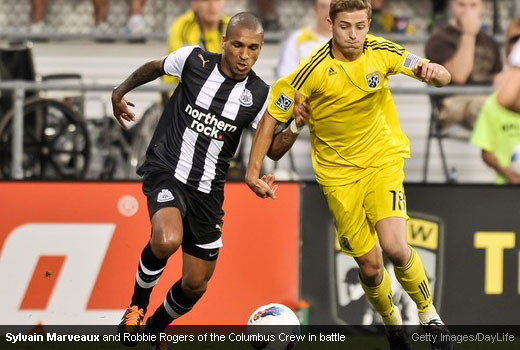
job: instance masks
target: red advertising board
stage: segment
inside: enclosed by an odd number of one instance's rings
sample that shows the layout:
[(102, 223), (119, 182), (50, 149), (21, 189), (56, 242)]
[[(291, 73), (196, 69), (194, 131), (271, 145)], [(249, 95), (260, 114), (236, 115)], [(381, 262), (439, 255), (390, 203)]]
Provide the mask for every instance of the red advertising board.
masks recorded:
[[(150, 228), (145, 198), (141, 191), (141, 183), (46, 183), (0, 182), (0, 272), (3, 282), (0, 291), (0, 299), (5, 303), (3, 309), (7, 312), (0, 322), (8, 324), (116, 324), (130, 300), (140, 253), (149, 238)], [(235, 183), (226, 185), (225, 213), (223, 231), (224, 246), (221, 250), (216, 270), (206, 294), (191, 312), (176, 322), (180, 324), (244, 324), (252, 311), (262, 304), (277, 302), (295, 306), (298, 299), (299, 223), (299, 189), (297, 184), (280, 184), (277, 200), (264, 200), (257, 198), (244, 184)], [(181, 252), (171, 258), (163, 275), (153, 292), (149, 309), (153, 311), (162, 301), (167, 291), (181, 275)]]

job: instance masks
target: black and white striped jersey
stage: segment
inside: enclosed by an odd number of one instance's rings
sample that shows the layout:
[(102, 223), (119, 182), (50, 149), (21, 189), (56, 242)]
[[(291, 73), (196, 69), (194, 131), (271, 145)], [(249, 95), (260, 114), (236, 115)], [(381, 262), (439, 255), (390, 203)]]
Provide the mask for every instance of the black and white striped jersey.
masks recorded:
[(160, 168), (171, 172), (175, 178), (193, 189), (206, 193), (214, 191), (222, 191), (230, 161), (237, 150), (242, 132), (250, 125), (256, 127), (266, 108), (270, 87), (252, 71), (243, 81), (236, 81), (226, 76), (220, 69), (221, 55), (207, 52), (196, 46), (188, 46), (173, 52), (164, 60), (163, 67), (165, 73), (179, 78), (180, 82), (163, 113), (147, 151), (145, 164), (137, 171), (141, 174), (145, 172), (147, 167)]

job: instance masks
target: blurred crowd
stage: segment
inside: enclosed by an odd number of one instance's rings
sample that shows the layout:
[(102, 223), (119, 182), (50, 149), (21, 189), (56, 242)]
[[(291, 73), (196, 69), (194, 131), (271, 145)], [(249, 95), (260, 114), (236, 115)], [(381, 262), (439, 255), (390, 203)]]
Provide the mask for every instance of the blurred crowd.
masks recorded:
[[(425, 18), (417, 18), (417, 6), (422, 7), (426, 5), (417, 3), (412, 6), (407, 2), (399, 0), (372, 0), (373, 11), (372, 32), (412, 34), (425, 22)], [(284, 25), (290, 18), (281, 19), (279, 9), (282, 4), (280, 0), (243, 0), (247, 10), (251, 10), (260, 16), (266, 32), (274, 32), (287, 29)], [(144, 9), (146, 5), (146, 0), (122, 0), (127, 2), (128, 13), (114, 13), (113, 15), (119, 17), (126, 17), (126, 28), (129, 34), (141, 34), (151, 32), (144, 17)], [(29, 32), (33, 34), (40, 34), (46, 32), (51, 32), (53, 28), (47, 26), (50, 14), (49, 8), (53, 0), (31, 0)], [(103, 33), (110, 29), (109, 22), (110, 0), (92, 0), (94, 23), (93, 27), (94, 33)], [(448, 0), (432, 0), (427, 13), (428, 30), (432, 30), (437, 25), (446, 21)], [(208, 3), (208, 6), (214, 8), (214, 12), (223, 11), (226, 6), (226, 0), (192, 0), (186, 1), (182, 0), (163, 0), (160, 7), (170, 4), (177, 9), (185, 7), (189, 3), (190, 7), (195, 8), (200, 5), (196, 3)], [(313, 0), (302, 0), (297, 3), (303, 7), (311, 7)], [(296, 8), (292, 15), (300, 15)], [(234, 1), (227, 1), (228, 5)], [(430, 0), (425, 0), (427, 4)], [(158, 8), (154, 7), (154, 12)]]
[[(507, 57), (520, 35), (520, 19), (516, 18), (503, 31), (505, 35), (500, 34), (501, 24), (485, 25), (484, 17), (497, 21), (497, 13), (489, 13), (490, 8), (498, 12), (497, 1), (487, 3), (483, 0), (436, 0), (422, 2), (430, 7), (425, 13), (428, 25), (424, 28), (430, 39), (426, 42), (424, 56), (434, 62), (444, 65), (452, 75), (452, 85), (463, 86), (493, 86), (498, 89), (509, 66)], [(495, 96), (464, 94), (431, 99), (432, 105), (439, 111), (437, 123), (440, 130), (457, 124), (470, 132), (468, 140), (481, 149), (483, 161), (497, 173), (496, 183), (520, 183), (520, 174), (512, 170), (516, 159), (520, 159), (514, 152), (520, 153), (520, 119), (518, 114), (502, 108), (498, 103)], [(167, 50), (171, 52), (185, 45), (198, 45), (211, 52), (220, 52), (222, 36), (229, 20), (228, 7), (230, 0), (191, 0), (182, 2), (187, 8), (168, 25)], [(280, 43), (280, 54), (275, 74), (278, 79), (290, 72), (317, 46), (330, 39), (331, 34), (328, 19), (328, 11), (331, 0), (305, 0), (300, 3), (310, 15), (310, 21), (301, 21), (300, 27), (284, 35)], [(371, 31), (384, 36), (389, 33), (411, 35), (417, 31), (412, 4), (397, 0), (372, 0), (373, 11)], [(261, 18), (266, 32), (286, 32), (280, 12), (280, 0), (248, 0), (247, 6)], [(298, 164), (293, 153), (301, 149), (305, 150), (302, 158), (310, 159), (308, 139), (304, 132), (291, 152), (278, 163), (273, 163), (273, 169), (283, 171), (286, 179), (298, 179), (298, 174), (312, 171), (309, 162), (305, 165)], [(147, 32), (144, 10), (148, 0), (123, 0), (127, 2), (128, 14), (112, 14), (125, 17), (127, 32), (131, 35), (139, 35)], [(30, 33), (41, 34), (45, 28), (51, 0), (31, 0)], [(94, 20), (94, 33), (106, 33), (109, 29), (110, 0), (92, 0)], [(174, 79), (170, 77), (164, 83), (176, 83)]]

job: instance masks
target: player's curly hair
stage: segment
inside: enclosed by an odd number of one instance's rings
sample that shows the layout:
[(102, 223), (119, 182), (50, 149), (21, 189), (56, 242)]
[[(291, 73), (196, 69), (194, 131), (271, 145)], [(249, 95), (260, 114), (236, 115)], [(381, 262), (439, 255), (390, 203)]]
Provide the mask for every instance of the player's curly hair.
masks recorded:
[(330, 19), (333, 21), (335, 20), (336, 16), (339, 12), (351, 12), (361, 10), (366, 10), (368, 18), (370, 19), (372, 14), (372, 6), (370, 0), (332, 0), (330, 7), (329, 14)]

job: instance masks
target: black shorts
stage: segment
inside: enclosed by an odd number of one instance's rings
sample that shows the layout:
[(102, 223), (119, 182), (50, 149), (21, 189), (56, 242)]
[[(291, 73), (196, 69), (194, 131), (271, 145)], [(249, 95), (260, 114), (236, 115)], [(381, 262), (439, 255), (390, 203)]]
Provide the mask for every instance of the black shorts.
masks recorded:
[(222, 245), (221, 240), (221, 228), (223, 224), (222, 220), (224, 213), (222, 206), (224, 198), (223, 192), (218, 192), (207, 194), (189, 188), (178, 180), (170, 173), (163, 171), (147, 171), (144, 176), (142, 189), (147, 198), (147, 203), (150, 220), (160, 208), (171, 207), (178, 208), (183, 218), (183, 237), (182, 246), (183, 252), (207, 261), (213, 261), (217, 259), (219, 249)]

